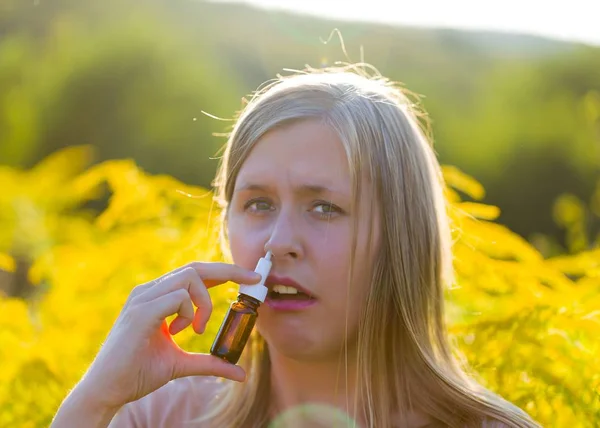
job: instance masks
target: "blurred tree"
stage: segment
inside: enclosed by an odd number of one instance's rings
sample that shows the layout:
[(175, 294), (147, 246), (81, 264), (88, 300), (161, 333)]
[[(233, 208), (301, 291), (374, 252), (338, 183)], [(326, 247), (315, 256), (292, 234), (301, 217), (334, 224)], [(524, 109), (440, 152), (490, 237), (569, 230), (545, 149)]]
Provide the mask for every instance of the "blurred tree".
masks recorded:
[[(216, 168), (213, 158), (224, 140), (212, 137), (210, 133), (227, 131), (231, 123), (208, 118), (201, 111), (229, 119), (241, 106), (240, 99), (285, 68), (302, 69), (306, 63), (314, 66), (329, 65), (338, 60), (365, 61), (376, 65), (385, 76), (405, 83), (407, 88), (421, 95), (423, 104), (433, 119), (435, 146), (442, 162), (458, 166), (479, 179), (488, 190), (488, 202), (503, 207), (500, 221), (526, 237), (538, 232), (564, 239), (549, 212), (559, 194), (569, 192), (584, 200), (590, 199), (598, 173), (600, 121), (593, 119), (593, 93), (600, 93), (600, 49), (533, 37), (443, 30), (411, 29), (388, 26), (331, 21), (262, 10), (238, 5), (185, 0), (148, 0), (141, 5), (133, 0), (95, 2), (68, 0), (20, 2), (0, 0), (0, 113), (0, 162), (29, 167), (58, 148), (81, 144), (95, 145), (99, 161), (115, 158), (132, 158), (151, 173), (167, 173), (192, 184), (208, 186)], [(336, 35), (330, 36), (334, 28), (339, 28), (346, 44), (347, 57)]]
[(29, 166), (57, 149), (73, 145), (90, 144), (97, 148), (98, 160), (131, 157), (150, 171), (169, 173), (192, 182), (209, 182), (213, 175), (215, 166), (210, 157), (215, 155), (223, 141), (211, 137), (211, 133), (224, 130), (224, 124), (201, 114), (205, 111), (220, 116), (229, 116), (236, 107), (236, 94), (241, 94), (230, 71), (211, 59), (219, 55), (210, 48), (208, 39), (190, 39), (184, 31), (173, 32), (175, 17), (161, 13), (164, 9), (159, 2), (146, 3), (141, 10), (130, 2), (107, 2), (102, 14), (94, 14), (98, 8), (90, 7), (85, 14), (71, 9), (72, 2), (64, 1), (65, 9), (56, 15), (48, 12), (49, 20), (44, 27), (46, 34), (42, 47), (33, 45), (31, 34), (1, 45), (0, 60), (8, 64), (0, 75), (1, 83), (10, 90), (0, 95), (0, 105), (5, 105), (0, 116), (1, 141), (0, 154), (5, 163)]

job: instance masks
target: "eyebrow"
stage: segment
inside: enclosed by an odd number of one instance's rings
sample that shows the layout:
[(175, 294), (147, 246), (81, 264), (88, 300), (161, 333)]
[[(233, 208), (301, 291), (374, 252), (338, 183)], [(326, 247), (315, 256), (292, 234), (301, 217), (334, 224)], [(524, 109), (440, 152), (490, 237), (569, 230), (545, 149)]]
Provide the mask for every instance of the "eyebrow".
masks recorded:
[[(294, 192), (298, 194), (310, 194), (312, 195), (328, 193), (340, 194), (346, 196), (348, 195), (344, 192), (343, 192), (324, 186), (320, 185), (308, 184), (302, 184), (294, 188)], [(272, 186), (254, 183), (247, 183), (234, 190), (235, 192), (244, 191), (261, 191), (265, 192), (274, 191)]]

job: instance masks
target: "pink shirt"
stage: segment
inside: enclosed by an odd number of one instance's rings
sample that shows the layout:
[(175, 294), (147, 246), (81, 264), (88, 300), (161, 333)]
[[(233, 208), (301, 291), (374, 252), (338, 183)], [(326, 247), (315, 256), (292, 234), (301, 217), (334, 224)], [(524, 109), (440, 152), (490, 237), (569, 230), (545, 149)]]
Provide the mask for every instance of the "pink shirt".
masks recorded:
[[(221, 388), (229, 381), (221, 378), (204, 376), (194, 376), (174, 380), (169, 382), (165, 385), (152, 393), (136, 401), (122, 407), (110, 423), (109, 428), (177, 428), (181, 427), (190, 428), (206, 428), (205, 424), (193, 421), (201, 416), (211, 401), (216, 399)], [(414, 421), (415, 426), (422, 428), (434, 428), (442, 426), (417, 417)], [(506, 424), (488, 421), (481, 428), (509, 428)]]
[(201, 416), (203, 410), (211, 399), (215, 399), (218, 392), (225, 383), (223, 379), (201, 376), (194, 376), (174, 380), (169, 382), (161, 388), (136, 401), (123, 406), (115, 416), (108, 428), (119, 428), (166, 427), (170, 428), (185, 427), (191, 427), (200, 428), (202, 424), (195, 422), (190, 422)]

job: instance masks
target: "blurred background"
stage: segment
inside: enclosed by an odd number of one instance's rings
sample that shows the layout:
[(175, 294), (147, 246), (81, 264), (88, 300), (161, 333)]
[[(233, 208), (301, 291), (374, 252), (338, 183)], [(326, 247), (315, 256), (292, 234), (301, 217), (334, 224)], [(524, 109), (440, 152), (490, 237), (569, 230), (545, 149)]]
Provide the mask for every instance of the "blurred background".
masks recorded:
[[(403, 82), (408, 89), (419, 94), (432, 120), (436, 148), (442, 163), (456, 165), (479, 180), (487, 190), (486, 201), (502, 208), (499, 221), (533, 242), (549, 255), (568, 249), (564, 228), (552, 214), (558, 197), (566, 192), (575, 196), (585, 205), (585, 235), (595, 237), (599, 230), (600, 202), (594, 196), (600, 168), (600, 28), (592, 19), (592, 2), (569, 2), (569, 6), (509, 1), (493, 6), (481, 3), (409, 2), (388, 3), (373, 1), (351, 4), (335, 2), (253, 0), (246, 3), (148, 0), (144, 1), (1, 0), (0, 5), (0, 164), (28, 168), (59, 148), (90, 143), (96, 149), (94, 161), (131, 157), (147, 172), (169, 174), (188, 183), (208, 186), (216, 170), (215, 156), (225, 139), (212, 134), (226, 132), (232, 124), (202, 113), (229, 120), (242, 105), (242, 98), (285, 68), (300, 69), (306, 64), (316, 67), (340, 61), (367, 61), (389, 78)], [(336, 28), (341, 33), (347, 54), (343, 52)]]
[[(190, 261), (221, 259), (209, 189), (222, 145), (245, 98), (266, 81), (291, 69), (364, 61), (419, 96), (431, 119), (434, 144), (453, 195), (457, 287), (447, 290), (449, 330), (484, 383), (529, 412), (547, 427), (600, 427), (600, 205), (600, 29), (593, 1), (548, 2), (507, 0), (501, 2), (422, 0), (417, 2), (372, 0), (361, 2), (294, 0), (253, 0), (240, 3), (191, 0), (0, 0), (0, 427), (46, 427), (64, 397), (89, 366), (132, 287)], [(183, 332), (175, 338), (184, 349), (206, 352), (236, 288), (211, 291), (216, 310), (204, 336)]]
[[(566, 245), (563, 228), (553, 219), (552, 209), (558, 196), (568, 191), (589, 204), (594, 194), (600, 165), (600, 27), (592, 22), (592, 2), (570, 8), (522, 2), (502, 2), (502, 6), (453, 3), (452, 9), (443, 2), (427, 4), (366, 2), (351, 5), (333, 1), (254, 1), (249, 4), (184, 0), (176, 1), (145, 1), (1, 0), (0, 5), (0, 164), (27, 168), (61, 147), (91, 143), (97, 150), (95, 159), (132, 158), (148, 172), (169, 174), (191, 184), (209, 185), (216, 167), (215, 155), (225, 140), (211, 134), (227, 131), (231, 123), (206, 116), (203, 112), (229, 120), (241, 106), (241, 98), (285, 68), (327, 65), (340, 60), (367, 61), (389, 78), (403, 82), (408, 89), (422, 96), (423, 105), (432, 118), (436, 149), (442, 162), (455, 165), (480, 180), (487, 190), (486, 201), (502, 208), (499, 221), (531, 240), (544, 234), (544, 251), (555, 252)], [(597, 219), (590, 210), (587, 234), (598, 233)], [(334, 28), (341, 32), (348, 56), (344, 54)], [(380, 20), (376, 22), (352, 22), (347, 19)]]

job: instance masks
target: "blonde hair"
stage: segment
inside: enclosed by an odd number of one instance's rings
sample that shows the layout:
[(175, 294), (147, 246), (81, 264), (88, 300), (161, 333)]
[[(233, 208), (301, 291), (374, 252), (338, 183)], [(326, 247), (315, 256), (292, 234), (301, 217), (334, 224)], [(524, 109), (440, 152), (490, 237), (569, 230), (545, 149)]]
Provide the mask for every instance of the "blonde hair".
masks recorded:
[[(347, 152), (356, 198), (363, 191), (372, 192), (378, 199), (381, 239), (372, 270), (372, 284), (358, 327), (357, 350), (358, 402), (363, 403), (360, 412), (368, 427), (408, 426), (404, 415), (416, 408), (444, 426), (455, 427), (507, 426), (514, 427), (538, 427), (525, 412), (480, 385), (470, 377), (449, 341), (444, 320), (444, 288), (453, 282), (451, 241), (442, 174), (428, 135), (426, 118), (411, 101), (407, 92), (364, 65), (342, 65), (325, 69), (309, 69), (269, 82), (260, 89), (240, 113), (228, 140), (215, 183), (217, 194), (226, 212), (240, 168), (255, 144), (269, 130), (296, 121), (310, 119), (322, 120), (336, 131)], [(270, 364), (267, 346), (259, 333), (255, 331), (240, 363), (247, 368), (248, 377), (245, 383), (228, 385), (202, 420), (210, 422), (209, 426), (240, 427), (265, 427), (269, 422), (270, 382)], [(370, 189), (360, 189), (360, 174), (368, 174)]]

